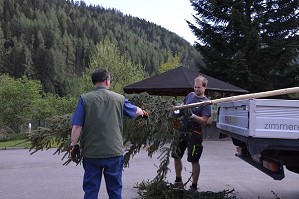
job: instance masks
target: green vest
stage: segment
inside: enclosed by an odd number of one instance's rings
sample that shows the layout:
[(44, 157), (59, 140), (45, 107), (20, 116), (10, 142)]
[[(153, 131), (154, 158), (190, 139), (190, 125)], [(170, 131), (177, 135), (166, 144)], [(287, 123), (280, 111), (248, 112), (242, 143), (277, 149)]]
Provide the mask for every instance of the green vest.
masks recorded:
[(85, 119), (80, 143), (82, 147), (82, 153), (83, 157), (90, 158), (108, 158), (123, 155), (124, 151), (123, 142), (123, 122), (124, 96), (108, 90), (104, 87), (96, 87), (95, 90), (88, 93), (82, 94), (81, 97), (84, 103), (85, 113)]

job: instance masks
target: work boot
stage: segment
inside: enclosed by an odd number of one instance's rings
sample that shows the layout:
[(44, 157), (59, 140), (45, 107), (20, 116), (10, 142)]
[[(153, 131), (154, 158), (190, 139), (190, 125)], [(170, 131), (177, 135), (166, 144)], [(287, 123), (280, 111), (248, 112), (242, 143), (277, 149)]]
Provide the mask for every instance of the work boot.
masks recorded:
[(197, 187), (196, 187), (192, 185), (191, 185), (189, 189), (189, 191), (197, 192), (198, 191)]
[(182, 181), (175, 181), (173, 185), (173, 188), (176, 189), (183, 189), (184, 187), (184, 185)]

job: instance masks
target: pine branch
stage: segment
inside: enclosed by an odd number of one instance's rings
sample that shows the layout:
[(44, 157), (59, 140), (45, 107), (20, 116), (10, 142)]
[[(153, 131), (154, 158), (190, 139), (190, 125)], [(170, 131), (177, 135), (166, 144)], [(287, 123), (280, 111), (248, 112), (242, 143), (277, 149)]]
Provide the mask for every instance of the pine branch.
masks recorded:
[(41, 150), (52, 148), (54, 145), (58, 147), (54, 154), (59, 154), (63, 152), (65, 152), (65, 153), (62, 159), (63, 160), (67, 157), (69, 157), (69, 147), (71, 131), (70, 121), (71, 117), (71, 114), (66, 114), (61, 116), (57, 116), (46, 119), (44, 127), (39, 127), (35, 130), (34, 130), (30, 133), (28, 133), (28, 137), (27, 141), (30, 141), (31, 143), (30, 151), (32, 151), (31, 154), (33, 154)]

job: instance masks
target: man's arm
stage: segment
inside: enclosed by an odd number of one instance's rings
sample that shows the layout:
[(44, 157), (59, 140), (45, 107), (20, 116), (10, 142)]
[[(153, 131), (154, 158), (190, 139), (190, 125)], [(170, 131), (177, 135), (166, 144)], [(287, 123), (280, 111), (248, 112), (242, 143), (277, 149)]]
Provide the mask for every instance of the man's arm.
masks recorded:
[(80, 136), (82, 129), (83, 124), (84, 126), (85, 113), (84, 104), (82, 98), (80, 97), (75, 111), (71, 121), (72, 128), (71, 137), (71, 146), (75, 146), (77, 143), (80, 137)]
[(71, 135), (71, 146), (75, 146), (77, 143), (80, 137), (81, 132), (82, 128), (82, 126), (74, 125), (73, 124)]
[(145, 114), (145, 111), (144, 111), (139, 107), (135, 105), (134, 105), (127, 99), (125, 99), (124, 108), (124, 115), (131, 118), (134, 118)]
[(193, 114), (189, 117), (191, 118), (196, 122), (202, 125), (206, 125), (208, 123), (209, 117), (207, 116), (201, 116), (201, 117), (194, 114)]
[(209, 118), (211, 115), (212, 111), (212, 107), (209, 105), (205, 106), (202, 110), (202, 116), (199, 116), (192, 113), (193, 114), (189, 117), (191, 118), (196, 122), (202, 125), (207, 125), (209, 122)]

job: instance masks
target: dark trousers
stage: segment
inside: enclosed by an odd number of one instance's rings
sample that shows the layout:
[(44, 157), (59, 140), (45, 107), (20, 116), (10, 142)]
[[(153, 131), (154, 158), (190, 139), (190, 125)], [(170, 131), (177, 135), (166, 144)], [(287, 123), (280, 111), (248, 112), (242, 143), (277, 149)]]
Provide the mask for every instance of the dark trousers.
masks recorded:
[(123, 169), (124, 157), (119, 155), (118, 157), (108, 158), (83, 158), (84, 177), (83, 182), (83, 189), (85, 193), (84, 199), (98, 199), (98, 195), (101, 183), (102, 175), (103, 173), (105, 179), (107, 192), (109, 196), (109, 199), (121, 199), (122, 189), (122, 173)]

